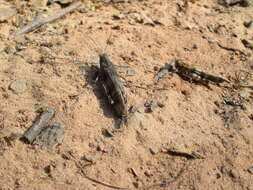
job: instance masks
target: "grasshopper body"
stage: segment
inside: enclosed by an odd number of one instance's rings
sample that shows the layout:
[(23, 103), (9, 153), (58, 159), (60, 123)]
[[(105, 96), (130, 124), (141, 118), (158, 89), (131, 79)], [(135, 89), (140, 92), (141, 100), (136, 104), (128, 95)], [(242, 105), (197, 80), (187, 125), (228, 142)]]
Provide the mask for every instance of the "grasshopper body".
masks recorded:
[(109, 102), (113, 107), (117, 116), (121, 118), (123, 120), (121, 121), (126, 121), (128, 111), (127, 108), (127, 97), (122, 84), (120, 80), (117, 72), (114, 67), (113, 63), (109, 60), (108, 55), (104, 53), (99, 55), (100, 72), (99, 77), (102, 87), (107, 97)]

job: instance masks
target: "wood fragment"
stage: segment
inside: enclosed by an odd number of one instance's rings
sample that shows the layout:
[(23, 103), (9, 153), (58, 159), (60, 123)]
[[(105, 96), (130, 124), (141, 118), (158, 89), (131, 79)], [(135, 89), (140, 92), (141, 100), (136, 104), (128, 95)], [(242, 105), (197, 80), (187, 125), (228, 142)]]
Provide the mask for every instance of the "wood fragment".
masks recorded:
[(52, 16), (50, 16), (46, 18), (37, 18), (30, 23), (26, 25), (18, 31), (13, 34), (15, 36), (30, 32), (39, 27), (50, 22), (52, 22), (60, 18), (68, 13), (72, 12), (72, 11), (82, 5), (83, 4), (79, 1), (73, 3), (66, 8), (62, 10), (58, 13)]
[(24, 133), (23, 137), (30, 143), (32, 143), (35, 139), (40, 133), (48, 123), (53, 117), (55, 113), (56, 109), (53, 107), (47, 107), (36, 120), (30, 128)]
[(191, 159), (197, 159), (204, 158), (204, 156), (200, 155), (201, 154), (194, 152), (190, 153), (174, 150), (168, 150), (167, 153), (173, 156), (186, 157), (184, 158)]

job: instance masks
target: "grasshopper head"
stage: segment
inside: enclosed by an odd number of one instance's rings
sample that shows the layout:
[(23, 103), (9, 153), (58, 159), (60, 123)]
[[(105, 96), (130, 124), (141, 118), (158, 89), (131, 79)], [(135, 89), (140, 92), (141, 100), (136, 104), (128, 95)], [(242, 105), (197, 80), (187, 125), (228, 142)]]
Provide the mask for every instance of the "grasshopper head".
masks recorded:
[(112, 63), (109, 59), (107, 54), (103, 53), (104, 54), (100, 54), (99, 57), (99, 63), (101, 68), (104, 68), (112, 66)]

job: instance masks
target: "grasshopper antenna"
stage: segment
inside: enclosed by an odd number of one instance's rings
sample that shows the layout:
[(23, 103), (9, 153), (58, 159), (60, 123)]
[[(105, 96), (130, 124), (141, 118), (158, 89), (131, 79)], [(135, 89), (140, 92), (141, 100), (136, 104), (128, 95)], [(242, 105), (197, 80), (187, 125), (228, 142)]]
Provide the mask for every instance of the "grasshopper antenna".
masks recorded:
[(106, 41), (106, 45), (104, 49), (103, 53), (105, 53), (107, 48), (109, 44), (110, 38), (111, 40), (112, 32), (110, 32), (110, 34), (107, 40)]

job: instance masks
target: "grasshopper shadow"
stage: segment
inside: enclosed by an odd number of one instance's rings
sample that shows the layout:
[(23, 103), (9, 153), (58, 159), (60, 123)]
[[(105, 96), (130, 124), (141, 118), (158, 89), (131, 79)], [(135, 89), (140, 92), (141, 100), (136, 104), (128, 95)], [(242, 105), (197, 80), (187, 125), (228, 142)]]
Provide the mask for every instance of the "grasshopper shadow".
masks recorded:
[(117, 116), (116, 118), (115, 112), (112, 106), (109, 104), (108, 99), (105, 93), (102, 88), (101, 83), (97, 79), (99, 75), (99, 68), (95, 66), (85, 66), (80, 69), (86, 72), (85, 73), (84, 78), (87, 83), (87, 85), (90, 85), (94, 94), (99, 101), (100, 107), (103, 111), (104, 116), (108, 118), (113, 118), (116, 126), (118, 121), (117, 120)]

